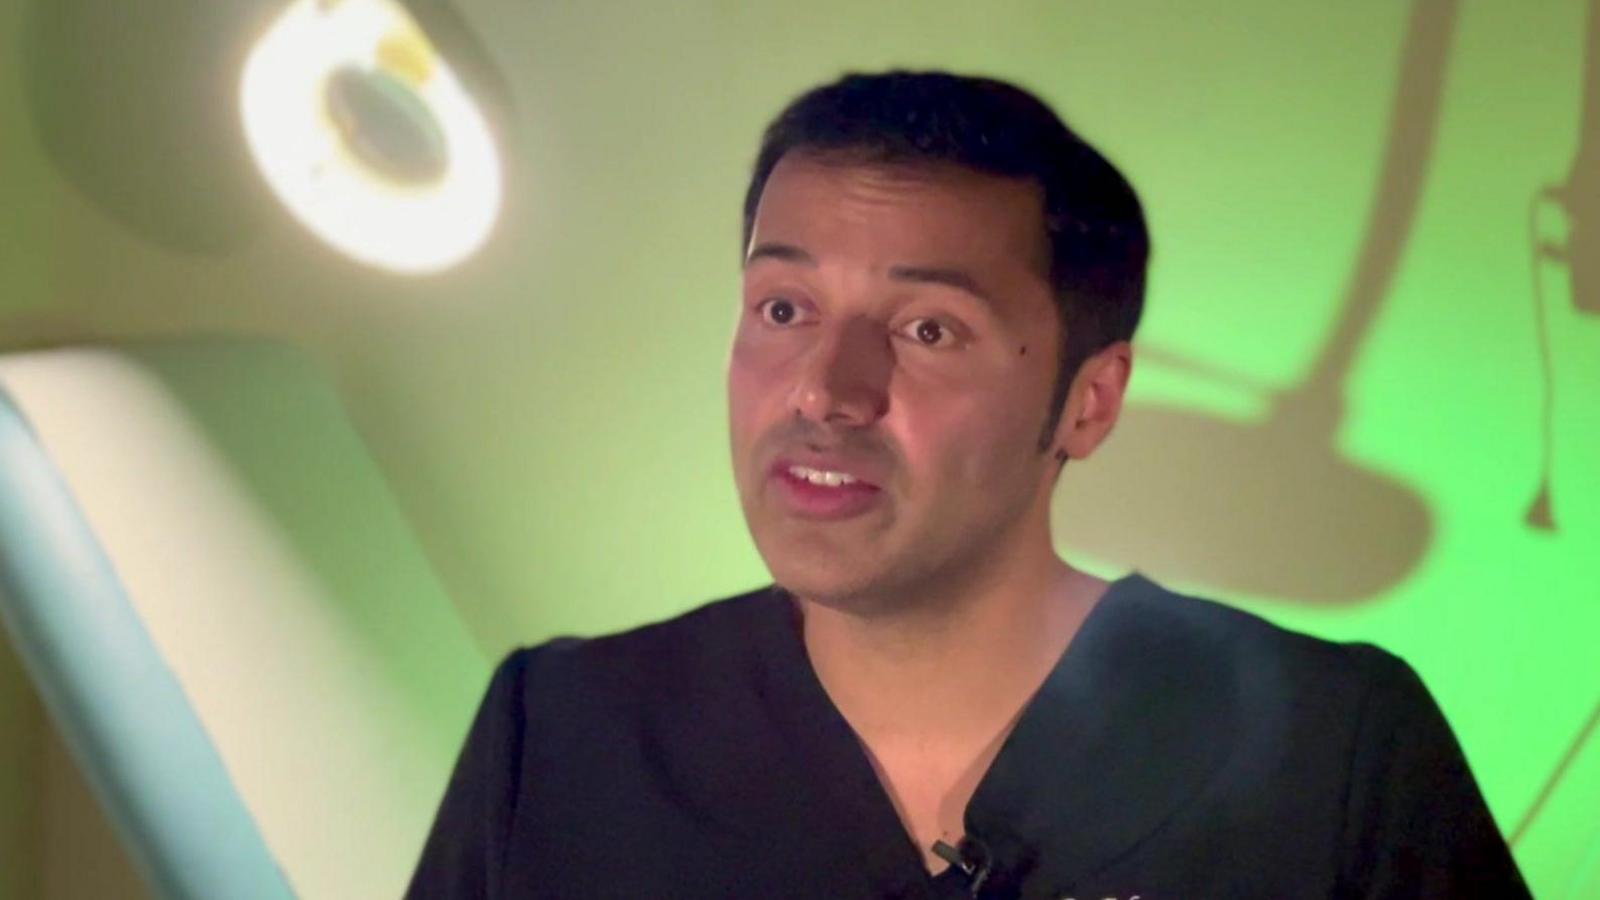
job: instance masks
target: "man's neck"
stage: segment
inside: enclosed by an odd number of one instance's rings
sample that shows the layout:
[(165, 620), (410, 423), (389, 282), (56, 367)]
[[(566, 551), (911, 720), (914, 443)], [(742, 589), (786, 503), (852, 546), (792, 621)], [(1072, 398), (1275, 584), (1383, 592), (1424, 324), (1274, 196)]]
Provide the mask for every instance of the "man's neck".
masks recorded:
[(1106, 584), (1069, 566), (1052, 555), (1046, 564), (956, 601), (900, 606), (895, 612), (865, 615), (802, 601), (805, 643), (817, 675), (837, 706), (864, 740), (914, 738), (925, 742), (957, 741), (989, 733), (996, 724), (1009, 721), (1033, 694), (1063, 652)]
[(1068, 567), (1051, 553), (1035, 567), (1012, 566), (1004, 584), (951, 601), (893, 607), (897, 612), (863, 615), (802, 601), (805, 641), (814, 669), (831, 699), (857, 734), (899, 817), (931, 872), (946, 866), (931, 850), (936, 840), (956, 844), (963, 834), (965, 808), (1022, 711), (1057, 662), (1106, 586), (1104, 582)]

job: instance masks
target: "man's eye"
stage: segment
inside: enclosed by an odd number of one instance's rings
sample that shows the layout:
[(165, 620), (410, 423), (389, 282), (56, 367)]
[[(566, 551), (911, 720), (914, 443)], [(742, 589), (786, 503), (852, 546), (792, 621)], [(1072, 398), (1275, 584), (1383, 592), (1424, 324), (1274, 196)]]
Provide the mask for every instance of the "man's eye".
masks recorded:
[(901, 329), (901, 333), (923, 346), (933, 348), (950, 348), (956, 343), (957, 335), (952, 328), (936, 319), (920, 318), (909, 322)]
[(799, 307), (792, 301), (781, 297), (764, 300), (758, 305), (756, 310), (759, 317), (766, 323), (778, 326), (787, 326), (793, 324), (800, 318), (801, 314)]

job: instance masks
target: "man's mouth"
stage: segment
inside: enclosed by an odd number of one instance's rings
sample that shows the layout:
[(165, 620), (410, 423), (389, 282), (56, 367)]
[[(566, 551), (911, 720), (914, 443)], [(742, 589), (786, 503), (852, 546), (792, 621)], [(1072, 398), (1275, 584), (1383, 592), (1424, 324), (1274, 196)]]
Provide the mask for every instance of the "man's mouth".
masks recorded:
[(798, 464), (788, 466), (787, 472), (792, 476), (798, 479), (802, 479), (811, 484), (833, 487), (858, 483), (858, 479), (848, 473), (815, 468)]
[(850, 464), (803, 463), (790, 460), (780, 460), (769, 470), (769, 481), (783, 511), (797, 518), (816, 520), (835, 520), (849, 518), (866, 512), (883, 501), (883, 491), (859, 472), (846, 471)]

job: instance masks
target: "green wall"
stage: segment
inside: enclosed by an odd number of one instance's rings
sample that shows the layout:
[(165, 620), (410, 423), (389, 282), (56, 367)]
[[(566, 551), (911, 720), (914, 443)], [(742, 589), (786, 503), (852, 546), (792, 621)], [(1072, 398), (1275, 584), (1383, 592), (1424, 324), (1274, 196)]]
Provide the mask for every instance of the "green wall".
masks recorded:
[[(447, 275), (410, 281), (364, 270), (321, 249), (247, 186), (234, 206), (185, 207), (185, 184), (232, 184), (226, 154), (137, 152), (139, 102), (96, 102), (91, 122), (71, 118), (71, 90), (31, 88), (25, 45), (45, 32), (35, 3), (0, 0), (0, 348), (156, 334), (218, 333), (275, 336), (305, 348), (324, 363), (486, 655), (557, 632), (598, 632), (654, 618), (761, 581), (728, 474), (721, 377), (737, 294), (738, 205), (760, 126), (794, 92), (848, 68), (938, 66), (1014, 78), (1038, 90), (1121, 165), (1145, 196), (1158, 250), (1129, 419), (1100, 456), (1067, 475), (1057, 511), (1066, 552), (1107, 573), (1133, 568), (1327, 636), (1378, 641), (1417, 666), (1455, 724), (1504, 828), (1516, 831), (1545, 795), (1517, 850), (1542, 897), (1600, 895), (1600, 736), (1567, 759), (1600, 702), (1600, 399), (1600, 314), (1600, 284), (1574, 283), (1559, 260), (1536, 261), (1530, 225), (1554, 241), (1581, 222), (1536, 194), (1567, 179), (1579, 146), (1589, 5), (1585, 0), (1303, 3), (1064, 2), (540, 3), (480, 0), (460, 4), (511, 90), (515, 152), (506, 221), (482, 256)], [(95, 92), (156, 91), (180, 69), (121, 49), (87, 85)], [(161, 28), (194, 4), (163, 0), (97, 40), (162, 48), (178, 39)], [(1525, 520), (1540, 477), (1545, 360), (1552, 380), (1550, 528)], [(109, 135), (131, 144), (118, 178), (99, 157), (70, 149)], [(1544, 357), (1533, 289), (1538, 271), (1546, 304)]]

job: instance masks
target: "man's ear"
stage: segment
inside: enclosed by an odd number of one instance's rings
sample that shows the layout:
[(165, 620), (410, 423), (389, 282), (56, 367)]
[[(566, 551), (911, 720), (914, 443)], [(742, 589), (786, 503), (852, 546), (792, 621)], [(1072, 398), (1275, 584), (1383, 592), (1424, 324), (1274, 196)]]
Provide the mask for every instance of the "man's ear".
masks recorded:
[(1109, 436), (1120, 415), (1132, 368), (1132, 347), (1128, 341), (1118, 341), (1088, 357), (1077, 372), (1069, 390), (1064, 410), (1054, 435), (1053, 447), (1058, 459), (1062, 454), (1071, 459), (1086, 459)]

